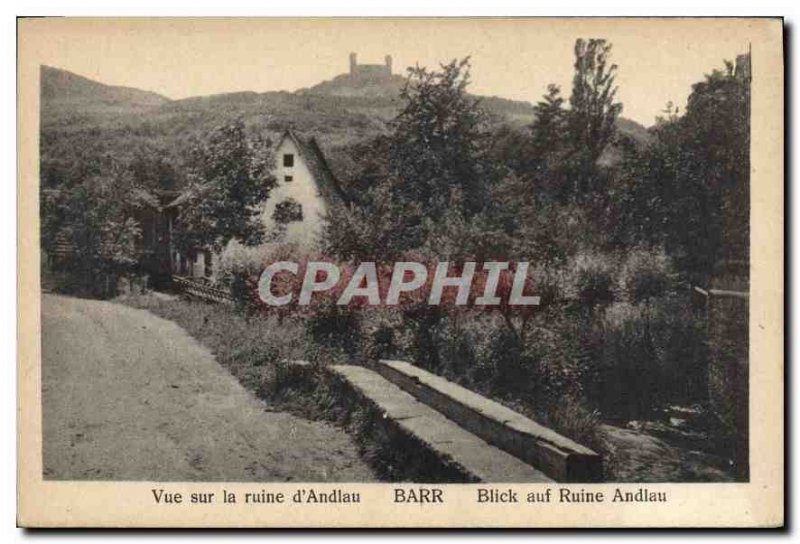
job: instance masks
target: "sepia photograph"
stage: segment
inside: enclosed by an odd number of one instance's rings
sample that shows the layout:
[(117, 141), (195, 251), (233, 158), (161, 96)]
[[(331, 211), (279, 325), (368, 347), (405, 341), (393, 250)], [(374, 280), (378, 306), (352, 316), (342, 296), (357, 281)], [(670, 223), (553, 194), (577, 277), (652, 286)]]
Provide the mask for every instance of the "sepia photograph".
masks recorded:
[[(20, 52), (26, 54), (26, 35), (42, 34), (28, 67), (36, 111), (23, 122), (35, 141), (35, 169), (22, 174), (36, 204), (33, 221), (39, 357), (34, 392), (40, 423), (37, 479), (47, 482), (148, 482), (141, 500), (156, 506), (191, 500), (165, 482), (213, 483), (212, 493), (191, 493), (192, 504), (269, 505), (291, 495), (295, 503), (343, 505), (364, 501), (355, 483), (415, 484), (392, 488), (392, 503), (446, 504), (445, 484), (531, 484), (521, 502), (670, 504), (669, 484), (749, 484), (755, 474), (751, 430), (762, 406), (751, 403), (752, 365), (782, 374), (782, 357), (753, 359), (751, 317), (753, 205), (754, 85), (782, 89), (782, 66), (769, 67), (775, 79), (758, 81), (762, 31), (781, 37), (781, 20), (313, 19), (56, 19), (20, 20)], [(516, 502), (517, 494), (502, 487), (479, 487), (476, 503)], [(782, 238), (770, 239), (779, 244), (772, 266), (782, 271)], [(223, 483), (252, 484), (234, 495)], [(278, 494), (268, 485), (304, 484)], [(783, 323), (758, 321), (772, 330)]]

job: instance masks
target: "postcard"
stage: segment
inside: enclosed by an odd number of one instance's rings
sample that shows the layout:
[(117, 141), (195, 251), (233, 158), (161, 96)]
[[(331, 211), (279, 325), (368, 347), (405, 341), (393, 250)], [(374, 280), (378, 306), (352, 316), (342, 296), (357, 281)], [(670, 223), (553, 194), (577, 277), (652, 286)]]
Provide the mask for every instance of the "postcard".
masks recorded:
[(784, 525), (783, 20), (776, 18), (43, 18), (18, 20), (18, 323), (18, 525), (25, 527), (501, 528), (778, 527)]

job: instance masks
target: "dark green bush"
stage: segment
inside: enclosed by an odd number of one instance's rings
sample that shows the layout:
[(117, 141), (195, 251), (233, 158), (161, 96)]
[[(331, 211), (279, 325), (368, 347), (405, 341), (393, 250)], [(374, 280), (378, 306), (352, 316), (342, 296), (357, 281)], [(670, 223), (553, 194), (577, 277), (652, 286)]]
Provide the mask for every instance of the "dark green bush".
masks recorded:
[(615, 298), (615, 277), (614, 264), (609, 256), (597, 253), (582, 253), (577, 255), (569, 266), (571, 274), (571, 284), (568, 288), (573, 298), (577, 300), (582, 307), (592, 310), (599, 306), (610, 304)]
[(665, 296), (675, 290), (676, 278), (668, 257), (663, 250), (638, 248), (629, 252), (620, 273), (620, 281), (622, 289), (628, 300), (634, 303), (647, 302), (654, 299)]
[(583, 378), (585, 391), (592, 405), (598, 407), (606, 417), (617, 418), (625, 420), (652, 417), (658, 409), (671, 404), (689, 403), (703, 401), (705, 393), (705, 364), (706, 342), (704, 324), (696, 319), (686, 299), (673, 297), (657, 299), (647, 304), (618, 303), (610, 307), (598, 321), (583, 332), (580, 342), (585, 354)]

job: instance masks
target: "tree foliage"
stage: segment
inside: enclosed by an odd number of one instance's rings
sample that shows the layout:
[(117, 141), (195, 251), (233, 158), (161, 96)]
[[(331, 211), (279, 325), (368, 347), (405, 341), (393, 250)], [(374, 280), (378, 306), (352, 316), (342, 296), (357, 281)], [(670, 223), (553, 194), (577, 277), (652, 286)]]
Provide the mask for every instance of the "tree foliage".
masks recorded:
[(615, 101), (617, 89), (615, 85), (616, 64), (610, 63), (612, 44), (602, 39), (592, 39), (588, 40), (578, 39), (575, 44), (575, 59), (572, 92), (570, 98), (569, 128), (574, 147), (586, 150), (588, 159), (592, 164), (596, 163), (606, 146), (610, 143), (615, 131), (615, 122), (622, 110), (622, 104)]
[(535, 119), (531, 127), (533, 153), (540, 157), (563, 144), (566, 136), (566, 124), (568, 120), (567, 113), (564, 108), (564, 99), (558, 86), (551, 84), (547, 88), (547, 92), (533, 108)]
[[(490, 186), (498, 174), (488, 152), (485, 118), (478, 101), (467, 94), (469, 79), (469, 58), (442, 65), (438, 71), (417, 67), (409, 69), (408, 79), (401, 93), (402, 109), (391, 124), (388, 139), (378, 138), (364, 152), (364, 168), (353, 184), (360, 189), (351, 208), (332, 212), (327, 240), (327, 247), (341, 257), (390, 258), (404, 251), (434, 244), (437, 250), (449, 243), (444, 231), (454, 224), (470, 229), (474, 218), (485, 211)], [(460, 245), (461, 253), (470, 253), (473, 247)]]
[(277, 181), (272, 173), (273, 155), (270, 142), (258, 136), (249, 136), (241, 120), (215, 129), (205, 141), (198, 142), (191, 150), (187, 168), (187, 187), (176, 225), (176, 244), (185, 251), (205, 247), (219, 252), (231, 239), (236, 239), (247, 245), (259, 244), (265, 235), (263, 223), (260, 218), (262, 206)]
[[(409, 69), (409, 78), (400, 95), (403, 108), (392, 124), (393, 132), (390, 153), (390, 166), (392, 174), (403, 182), (399, 187), (400, 197), (424, 203), (426, 215), (436, 217), (455, 204), (464, 213), (474, 213), (482, 209), (484, 189), (488, 172), (483, 156), (484, 120), (478, 101), (467, 94), (466, 90), (470, 80), (469, 58), (442, 65), (440, 72), (418, 67)], [(458, 200), (453, 202), (453, 191), (459, 192)]]
[(622, 109), (622, 104), (615, 101), (616, 92), (615, 79), (617, 65), (610, 62), (612, 45), (605, 40), (599, 39), (577, 39), (574, 48), (575, 55), (574, 72), (568, 119), (568, 136), (570, 147), (570, 153), (565, 159), (565, 166), (568, 171), (567, 177), (575, 198), (584, 201), (602, 196), (606, 188), (604, 173), (598, 163), (601, 156), (614, 137), (616, 121)]
[(112, 295), (118, 278), (132, 271), (139, 261), (137, 251), (142, 233), (139, 217), (157, 208), (157, 202), (153, 194), (141, 187), (131, 170), (119, 162), (109, 161), (107, 173), (94, 175), (62, 185), (59, 189), (45, 189), (42, 193), (41, 246), (51, 259), (58, 259), (60, 269), (69, 274), (69, 285), (64, 286), (72, 291), (98, 296)]
[(629, 148), (620, 169), (620, 183), (614, 195), (619, 212), (620, 243), (634, 243), (663, 244), (677, 260), (683, 272), (704, 283), (712, 273), (714, 265), (722, 259), (746, 259), (749, 248), (749, 111), (750, 89), (748, 80), (735, 74), (730, 64), (725, 70), (716, 70), (694, 86), (684, 115), (680, 116), (670, 112), (655, 128), (656, 142), (642, 150)]

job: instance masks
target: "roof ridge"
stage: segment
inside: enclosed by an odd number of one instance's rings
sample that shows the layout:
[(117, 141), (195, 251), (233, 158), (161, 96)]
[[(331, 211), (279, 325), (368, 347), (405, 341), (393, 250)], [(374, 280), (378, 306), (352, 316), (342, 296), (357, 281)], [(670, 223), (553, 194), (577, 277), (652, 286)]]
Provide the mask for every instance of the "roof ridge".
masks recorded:
[(349, 202), (349, 197), (340, 184), (316, 138), (317, 137), (311, 136), (307, 144), (315, 155), (325, 172), (329, 177), (334, 190), (344, 203)]

